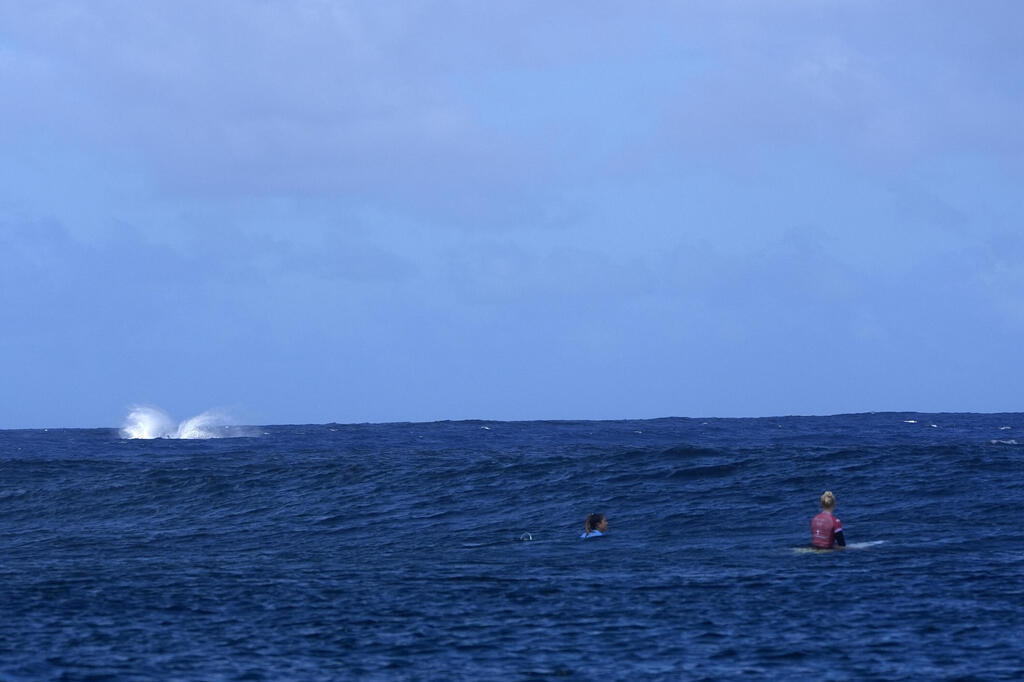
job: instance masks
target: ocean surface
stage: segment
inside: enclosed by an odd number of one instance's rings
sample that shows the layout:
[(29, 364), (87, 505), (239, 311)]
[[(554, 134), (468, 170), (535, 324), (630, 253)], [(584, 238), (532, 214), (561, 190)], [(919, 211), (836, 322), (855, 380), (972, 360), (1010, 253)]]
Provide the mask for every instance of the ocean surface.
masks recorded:
[[(1024, 415), (879, 413), (822, 417), (616, 421), (460, 422), (200, 428), (167, 439), (125, 438), (118, 429), (0, 431), (0, 680), (434, 680), (887, 679), (1022, 679), (1024, 673)], [(823, 490), (835, 491), (849, 549), (807, 553), (810, 520)], [(607, 537), (580, 540), (584, 517), (603, 512), (611, 522)]]

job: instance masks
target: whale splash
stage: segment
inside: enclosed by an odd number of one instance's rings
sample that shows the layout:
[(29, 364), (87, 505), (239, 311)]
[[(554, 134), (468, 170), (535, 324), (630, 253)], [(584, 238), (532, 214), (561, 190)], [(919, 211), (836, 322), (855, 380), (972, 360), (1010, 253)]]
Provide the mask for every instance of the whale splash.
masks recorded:
[(251, 436), (256, 434), (255, 430), (234, 425), (230, 417), (222, 411), (210, 410), (177, 424), (165, 411), (155, 407), (135, 406), (130, 411), (120, 431), (121, 437), (127, 439), (201, 439)]

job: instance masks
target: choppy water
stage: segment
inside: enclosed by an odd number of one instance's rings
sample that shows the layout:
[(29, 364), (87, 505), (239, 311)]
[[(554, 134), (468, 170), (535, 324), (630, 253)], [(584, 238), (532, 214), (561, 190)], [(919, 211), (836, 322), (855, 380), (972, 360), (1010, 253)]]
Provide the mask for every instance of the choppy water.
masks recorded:
[[(255, 436), (196, 440), (124, 440), (115, 429), (0, 432), (0, 679), (262, 680), (297, 679), (721, 679), (745, 675), (771, 678), (1014, 679), (1024, 675), (1024, 448), (1024, 414), (883, 414), (814, 418), (283, 426), (258, 429)], [(820, 492), (834, 490), (851, 550), (801, 554)], [(578, 540), (585, 514), (605, 512), (612, 528), (605, 539)]]

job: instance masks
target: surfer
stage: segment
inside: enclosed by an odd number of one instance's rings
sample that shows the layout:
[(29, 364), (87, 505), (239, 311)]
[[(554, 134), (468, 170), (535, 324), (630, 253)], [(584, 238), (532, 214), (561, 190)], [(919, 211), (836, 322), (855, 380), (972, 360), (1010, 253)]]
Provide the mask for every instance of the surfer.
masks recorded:
[(589, 514), (585, 521), (585, 531), (579, 536), (583, 539), (603, 536), (607, 530), (608, 524), (606, 517), (602, 514)]
[(822, 511), (811, 520), (812, 546), (818, 549), (831, 549), (836, 546), (842, 547), (846, 545), (841, 522), (832, 512), (836, 504), (835, 495), (830, 491), (825, 491), (820, 498), (820, 504)]

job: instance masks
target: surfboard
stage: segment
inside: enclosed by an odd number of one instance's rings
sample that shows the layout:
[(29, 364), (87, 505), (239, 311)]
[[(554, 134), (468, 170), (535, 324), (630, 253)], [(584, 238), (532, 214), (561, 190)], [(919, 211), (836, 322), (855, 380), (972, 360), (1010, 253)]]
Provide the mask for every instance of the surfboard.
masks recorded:
[(831, 549), (816, 548), (810, 546), (794, 547), (793, 551), (800, 554), (807, 553), (815, 554), (820, 553), (829, 553), (837, 549), (856, 550), (865, 549), (883, 544), (887, 541), (884, 540), (878, 540), (874, 541), (867, 541), (863, 542), (849, 543), (843, 548), (838, 547)]

